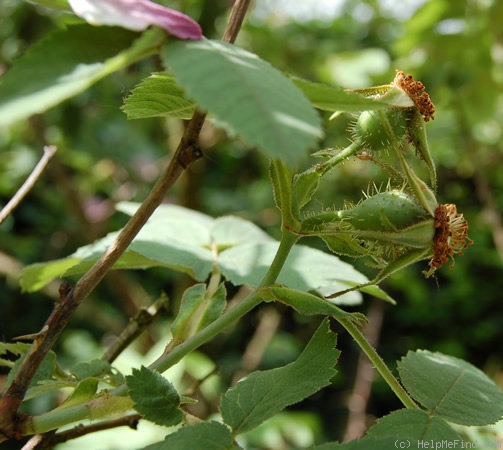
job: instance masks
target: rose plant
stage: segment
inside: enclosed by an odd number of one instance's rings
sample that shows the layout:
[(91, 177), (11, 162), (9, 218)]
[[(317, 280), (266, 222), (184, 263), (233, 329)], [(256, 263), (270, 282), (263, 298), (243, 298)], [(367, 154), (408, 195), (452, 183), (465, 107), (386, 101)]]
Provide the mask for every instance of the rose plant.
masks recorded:
[[(163, 69), (142, 80), (124, 101), (123, 109), (129, 119), (169, 116), (188, 121), (167, 167), (142, 203), (119, 203), (116, 208), (130, 217), (125, 227), (81, 248), (66, 258), (29, 265), (20, 274), (20, 285), (27, 293), (41, 289), (54, 279), (64, 278), (53, 310), (41, 329), (18, 341), (0, 343), (1, 355), (15, 355), (15, 362), (3, 356), (2, 364), (10, 368), (8, 384), (0, 402), (0, 442), (33, 435), (26, 448), (46, 448), (101, 429), (147, 421), (166, 427), (165, 439), (142, 448), (154, 449), (211, 447), (215, 449), (244, 448), (250, 432), (291, 405), (307, 398), (331, 384), (340, 354), (329, 321), (337, 321), (351, 335), (404, 406), (379, 420), (362, 439), (346, 443), (325, 442), (319, 449), (388, 449), (406, 441), (415, 449), (423, 441), (459, 441), (463, 426), (492, 424), (503, 416), (503, 393), (485, 374), (463, 360), (424, 350), (411, 351), (399, 361), (397, 377), (360, 331), (367, 317), (343, 309), (348, 299), (361, 299), (361, 292), (395, 303), (377, 284), (402, 268), (420, 261), (428, 278), (471, 245), (467, 222), (454, 204), (439, 204), (436, 198), (437, 173), (426, 135), (426, 123), (434, 118), (435, 109), (424, 85), (400, 70), (388, 85), (350, 91), (285, 75), (258, 56), (234, 44), (250, 2), (236, 0), (222, 41), (205, 39), (197, 22), (181, 13), (147, 0), (71, 0), (50, 2), (51, 6), (71, 10), (85, 21), (55, 31), (17, 61), (0, 79), (0, 125), (5, 128), (74, 96), (111, 73), (153, 55), (160, 57)], [(130, 373), (119, 372), (112, 362), (133, 342), (146, 324), (156, 319), (162, 300), (134, 319), (99, 360), (85, 361), (73, 367), (62, 367), (52, 349), (73, 314), (110, 269), (144, 269), (159, 267), (188, 274), (194, 282), (182, 295), (179, 309), (170, 321), (169, 342), (150, 364), (131, 368)], [(252, 373), (223, 392), (217, 417), (193, 418), (186, 407), (197, 400), (169, 375), (175, 366), (257, 306), (277, 301), (305, 316), (325, 317), (301, 354), (289, 365)], [(161, 203), (183, 172), (203, 156), (198, 136), (207, 117), (248, 144), (257, 147), (270, 162), (270, 176), (275, 203), (281, 214), (281, 238), (278, 242), (252, 223), (234, 216), (215, 218), (178, 206)], [(331, 209), (317, 206), (316, 196), (322, 179), (351, 158), (363, 165), (373, 164), (387, 176), (387, 184), (377, 188), (370, 179), (362, 200)], [(345, 148), (317, 149), (307, 163), (306, 150), (315, 150), (324, 128), (317, 110), (354, 114), (348, 134), (352, 142)], [(50, 392), (66, 392), (65, 397), (56, 407), (35, 415), (20, 412), (27, 401)], [(370, 280), (336, 255), (365, 260), (376, 272)], [(249, 294), (235, 304), (229, 304), (228, 285), (247, 286)], [(58, 63), (44, 71), (36, 81), (29, 76), (51, 52)], [(323, 240), (327, 253), (298, 244), (307, 237)]]

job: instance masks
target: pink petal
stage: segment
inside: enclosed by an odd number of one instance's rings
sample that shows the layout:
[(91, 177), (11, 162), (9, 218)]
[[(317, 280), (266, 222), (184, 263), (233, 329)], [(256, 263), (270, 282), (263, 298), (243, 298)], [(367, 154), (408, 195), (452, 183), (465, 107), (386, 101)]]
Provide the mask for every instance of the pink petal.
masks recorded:
[(93, 25), (116, 25), (121, 27), (138, 31), (142, 30), (152, 25), (158, 26), (175, 36), (182, 39), (191, 39), (198, 40), (202, 39), (202, 32), (198, 23), (188, 16), (177, 11), (152, 2), (148, 0), (69, 0), (69, 3), (76, 15), (82, 18)]

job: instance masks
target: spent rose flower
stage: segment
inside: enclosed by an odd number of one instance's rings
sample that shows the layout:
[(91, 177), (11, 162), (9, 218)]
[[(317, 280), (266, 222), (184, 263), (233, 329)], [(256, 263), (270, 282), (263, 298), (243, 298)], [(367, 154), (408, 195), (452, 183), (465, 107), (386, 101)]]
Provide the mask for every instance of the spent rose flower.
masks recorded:
[(430, 98), (429, 94), (425, 91), (425, 87), (423, 83), (419, 81), (415, 81), (411, 75), (406, 75), (402, 70), (396, 70), (396, 75), (392, 85), (393, 85), (406, 92), (410, 97), (423, 117), (424, 121), (427, 122), (434, 119), (435, 107)]
[(435, 231), (433, 251), (433, 256), (429, 263), (429, 270), (423, 272), (426, 277), (430, 277), (441, 267), (456, 255), (463, 255), (463, 250), (474, 242), (468, 236), (468, 224), (463, 215), (457, 212), (456, 205), (451, 204), (438, 205), (435, 211)]
[(202, 39), (202, 32), (198, 23), (188, 16), (178, 11), (163, 6), (148, 0), (68, 0), (71, 7), (76, 15), (82, 18), (92, 25), (105, 25), (118, 26), (137, 31), (143, 30), (152, 25), (162, 28), (170, 34), (182, 39), (189, 39), (198, 40)]

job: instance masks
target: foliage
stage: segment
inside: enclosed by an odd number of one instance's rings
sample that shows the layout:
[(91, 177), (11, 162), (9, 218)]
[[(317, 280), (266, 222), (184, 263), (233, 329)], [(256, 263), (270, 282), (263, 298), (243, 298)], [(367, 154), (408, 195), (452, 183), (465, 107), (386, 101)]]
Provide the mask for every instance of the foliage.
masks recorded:
[[(34, 343), (0, 343), (0, 363), (6, 375), (0, 403), (0, 441), (18, 446), (17, 439), (41, 439), (36, 448), (73, 449), (102, 428), (112, 428), (110, 448), (287, 448), (346, 449), (423, 448), (426, 441), (477, 445), (481, 436), (491, 445), (497, 442), (503, 392), (490, 377), (467, 361), (502, 363), (491, 353), (481, 361), (475, 343), (487, 344), (500, 330), (497, 314), (482, 321), (477, 316), (499, 291), (486, 286), (485, 277), (499, 268), (500, 262), (490, 249), (500, 232), (497, 163), (501, 156), (497, 120), (501, 113), (498, 68), (492, 58), (499, 43), (487, 30), (496, 30), (503, 11), (499, 3), (427, 1), (403, 23), (386, 15), (384, 3), (348, 1), (337, 20), (263, 22), (260, 1), (251, 13), (236, 4), (224, 33), (225, 2), (191, 1), (170, 3), (198, 17), (208, 39), (178, 42), (155, 27), (141, 33), (84, 23), (72, 15), (65, 0), (0, 5), (0, 14), (10, 15), (11, 29), (0, 32), (4, 47), (2, 58), (7, 69), (0, 79), (0, 145), (5, 154), (0, 192), (7, 201), (34, 164), (39, 147), (55, 144), (59, 150), (34, 189), (0, 227), (10, 309), (2, 310), (2, 335)], [(341, 426), (330, 422), (343, 401), (333, 393), (352, 372), (353, 350), (346, 344), (349, 335), (383, 378), (375, 388), (373, 412), (379, 419), (358, 438), (342, 444)], [(381, 357), (365, 332), (374, 325), (363, 301), (369, 295), (394, 306), (386, 315), (397, 322), (383, 329)], [(389, 52), (398, 64), (419, 74), (425, 86), (399, 70), (391, 82), (388, 69), (371, 72)], [(134, 441), (117, 443), (119, 426), (138, 426), (152, 430)], [(475, 191), (492, 222), (483, 223), (469, 190)], [(383, 385), (396, 396), (378, 410)], [(41, 25), (32, 36), (24, 31), (23, 21)], [(409, 336), (414, 328), (427, 331), (416, 344)], [(343, 85), (344, 71), (354, 74), (355, 86)], [(284, 330), (276, 331), (275, 314), (282, 318)], [(385, 361), (398, 360), (396, 376)], [(247, 17), (239, 39), (234, 43), (241, 21)], [(459, 52), (458, 38), (462, 37), (467, 51)], [(22, 325), (14, 308), (24, 308)], [(410, 349), (434, 346), (436, 352)], [(54, 306), (37, 300), (54, 298)], [(296, 424), (297, 411), (307, 412)]]

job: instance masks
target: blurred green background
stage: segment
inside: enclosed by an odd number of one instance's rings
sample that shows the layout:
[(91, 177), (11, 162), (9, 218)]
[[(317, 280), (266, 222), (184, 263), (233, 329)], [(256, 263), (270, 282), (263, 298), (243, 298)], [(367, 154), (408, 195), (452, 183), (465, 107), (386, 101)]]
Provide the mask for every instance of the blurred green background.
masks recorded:
[[(436, 107), (435, 120), (427, 125), (430, 147), (437, 163), (439, 202), (456, 204), (468, 221), (473, 244), (451, 269), (440, 269), (436, 279), (423, 279), (424, 264), (417, 264), (393, 276), (383, 286), (398, 302), (397, 306), (380, 305), (370, 298), (351, 310), (371, 311), (379, 351), (391, 365), (410, 349), (424, 348), (463, 358), (481, 368), (503, 386), (503, 270), (503, 227), (500, 215), (503, 208), (503, 27), (503, 2), (496, 0), (411, 0), (403, 1), (309, 0), (256, 0), (237, 42), (285, 72), (314, 81), (354, 88), (390, 83), (399, 68), (424, 83)], [(156, 119), (128, 121), (120, 109), (124, 97), (142, 79), (161, 67), (153, 58), (107, 78), (88, 91), (45, 113), (0, 132), (0, 203), (6, 203), (39, 159), (43, 145), (54, 144), (60, 149), (34, 190), (0, 229), (0, 337), (4, 340), (39, 330), (52, 306), (57, 286), (30, 296), (19, 291), (16, 279), (20, 266), (66, 256), (78, 247), (124, 225), (125, 217), (113, 211), (116, 201), (142, 201), (180, 137), (181, 124), (177, 121)], [(213, 215), (236, 214), (253, 221), (278, 238), (280, 216), (274, 205), (267, 173), (268, 161), (238, 140), (228, 139), (223, 132), (210, 123), (205, 126), (200, 140), (206, 157), (191, 167), (167, 200)], [(164, 292), (174, 300), (167, 321), (176, 309), (176, 300), (190, 280), (163, 270), (112, 273), (83, 305), (60, 340), (58, 351), (63, 364), (100, 354), (100, 348), (126, 325), (130, 316)], [(201, 350), (218, 365), (218, 385), (225, 386), (242, 370), (273, 367), (291, 361), (304, 346), (318, 323), (301, 317), (284, 308), (268, 306), (257, 311)], [(359, 351), (343, 332), (338, 339), (342, 352), (338, 375), (331, 386), (249, 437), (248, 445), (267, 448), (303, 448), (302, 437), (291, 438), (302, 430), (315, 441), (342, 439), (347, 430), (348, 404), (357, 372)], [(0, 5), (0, 73), (8, 69), (19, 55), (64, 20), (60, 15), (23, 1), (1, 0)], [(318, 200), (321, 207), (342, 206), (345, 200), (358, 200), (373, 176), (372, 169), (348, 162), (325, 180)], [(176, 0), (162, 2), (199, 20), (207, 37), (218, 38), (225, 27), (230, 0)], [(366, 424), (400, 406), (386, 385), (376, 379), (367, 406)], [(326, 136), (319, 148), (347, 146), (349, 118), (343, 117), (329, 122), (325, 114)], [(167, 325), (162, 321), (140, 340), (138, 353), (145, 352), (166, 333)], [(216, 397), (206, 394), (200, 416), (216, 412)], [(255, 359), (248, 356), (260, 335), (264, 340)], [(323, 248), (321, 241), (308, 243)]]

